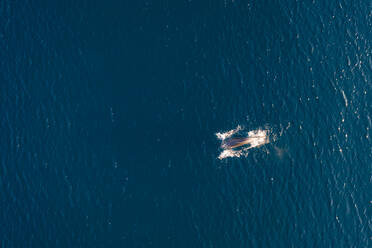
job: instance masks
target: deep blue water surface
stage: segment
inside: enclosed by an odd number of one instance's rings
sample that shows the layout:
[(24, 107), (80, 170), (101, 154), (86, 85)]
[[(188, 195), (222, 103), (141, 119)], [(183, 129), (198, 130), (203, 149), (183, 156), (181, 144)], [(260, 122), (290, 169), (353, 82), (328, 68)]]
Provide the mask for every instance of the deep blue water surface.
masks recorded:
[[(1, 127), (0, 188), (0, 247), (370, 247), (372, 234), (371, 216), (372, 122), (372, 28), (371, 3), (365, 0), (295, 1), (291, 0), (119, 1), (110, 0), (102, 1), (22, 1), (2, 0), (0, 4), (0, 123)], [(234, 129), (238, 124), (250, 130), (269, 126), (277, 139), (266, 146), (250, 150), (247, 157), (217, 160), (220, 148), (214, 133)]]

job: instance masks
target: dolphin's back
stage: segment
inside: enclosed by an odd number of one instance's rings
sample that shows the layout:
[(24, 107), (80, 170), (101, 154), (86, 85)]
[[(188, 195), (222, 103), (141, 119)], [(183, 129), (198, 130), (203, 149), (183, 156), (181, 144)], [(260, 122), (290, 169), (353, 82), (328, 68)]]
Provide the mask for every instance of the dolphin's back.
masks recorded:
[(225, 147), (230, 148), (234, 148), (240, 146), (244, 144), (246, 144), (246, 142), (247, 138), (245, 137), (241, 137), (243, 138), (231, 138), (224, 141), (222, 145)]

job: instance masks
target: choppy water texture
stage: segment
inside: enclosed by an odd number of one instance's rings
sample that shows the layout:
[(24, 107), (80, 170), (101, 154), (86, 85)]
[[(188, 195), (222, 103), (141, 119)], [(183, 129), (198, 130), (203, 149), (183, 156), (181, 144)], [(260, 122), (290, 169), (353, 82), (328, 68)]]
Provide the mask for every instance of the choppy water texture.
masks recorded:
[[(372, 115), (371, 5), (369, 1), (280, 1), (276, 0), (166, 1), (5, 1), (0, 1), (0, 61), (1, 153), (0, 176), (0, 243), (2, 247), (371, 247), (371, 223)], [(270, 143), (249, 150), (244, 156), (219, 159), (221, 141), (214, 135), (239, 126), (245, 127), (245, 131), (270, 130)]]

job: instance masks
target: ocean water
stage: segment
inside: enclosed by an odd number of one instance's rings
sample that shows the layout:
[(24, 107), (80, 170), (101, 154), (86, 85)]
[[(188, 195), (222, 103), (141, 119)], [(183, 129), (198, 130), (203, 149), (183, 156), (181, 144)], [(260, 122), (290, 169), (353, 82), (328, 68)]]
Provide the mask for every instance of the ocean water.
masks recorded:
[[(0, 107), (1, 111), (0, 204), (0, 247), (370, 247), (372, 235), (371, 217), (372, 121), (372, 66), (371, 49), (372, 7), (370, 1), (360, 0), (351, 1), (233, 0), (209, 1), (17, 1), (5, 0), (0, 2)], [(223, 133), (239, 126), (246, 132), (265, 129), (270, 131), (270, 143), (244, 151), (244, 156), (217, 159), (222, 150), (216, 133)]]

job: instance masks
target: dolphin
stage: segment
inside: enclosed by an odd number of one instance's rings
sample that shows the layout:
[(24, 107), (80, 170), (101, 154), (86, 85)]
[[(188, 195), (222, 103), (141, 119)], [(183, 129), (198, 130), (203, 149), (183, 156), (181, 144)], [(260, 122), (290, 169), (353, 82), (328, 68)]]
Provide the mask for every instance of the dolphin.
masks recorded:
[(222, 147), (230, 149), (242, 146), (246, 144), (250, 144), (253, 137), (239, 137), (237, 138), (233, 138), (227, 139), (222, 142)]

